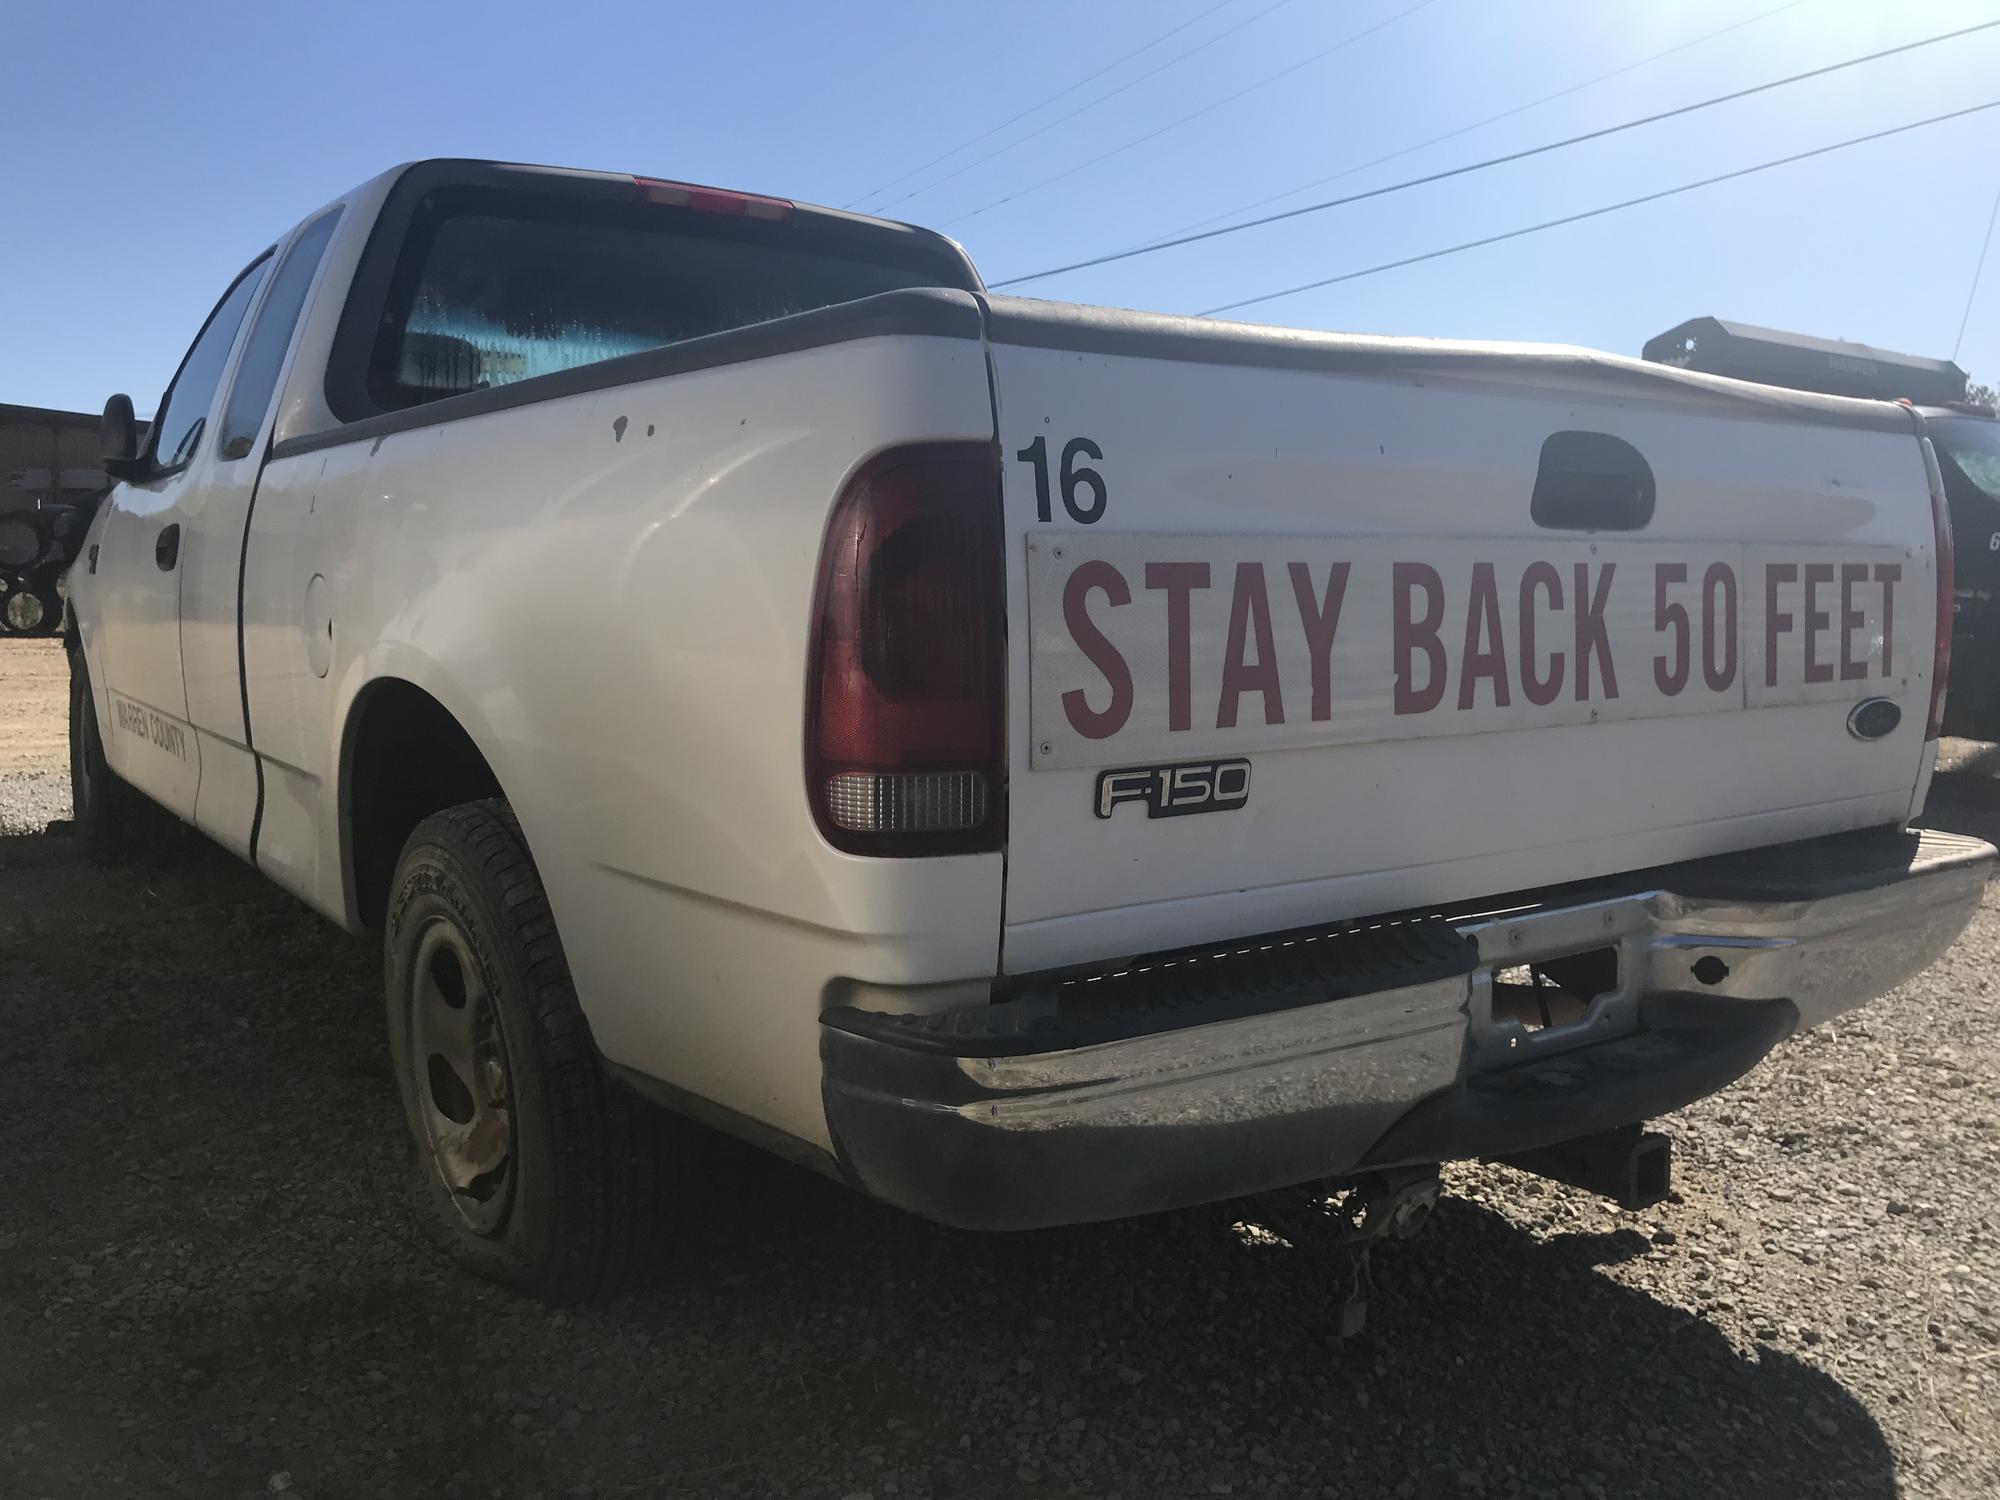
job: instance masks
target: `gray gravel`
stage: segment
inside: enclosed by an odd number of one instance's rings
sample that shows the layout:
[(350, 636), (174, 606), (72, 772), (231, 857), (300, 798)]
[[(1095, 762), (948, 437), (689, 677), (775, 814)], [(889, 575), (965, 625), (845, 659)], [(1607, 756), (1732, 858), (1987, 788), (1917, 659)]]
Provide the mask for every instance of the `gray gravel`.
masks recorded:
[(69, 817), (71, 809), (70, 789), (67, 772), (0, 772), (0, 838), (40, 832), (51, 822)]
[[(226, 858), (191, 842), (173, 860), (93, 869), (59, 836), (0, 839), (0, 1493), (9, 1496), (786, 1496), (1553, 1495), (1557, 1496), (2000, 1494), (2000, 1026), (1991, 992), (2000, 910), (1993, 898), (1946, 961), (1867, 1012), (1790, 1044), (1746, 1082), (1666, 1122), (1678, 1149), (1678, 1201), (1637, 1216), (1503, 1169), (1453, 1169), (1448, 1200), (1418, 1239), (1376, 1252), (1368, 1329), (1345, 1343), (1336, 1334), (1353, 1270), (1337, 1251), (1270, 1233), (1266, 1204), (1019, 1237), (974, 1237), (925, 1225), (725, 1142), (698, 1140), (683, 1243), (663, 1259), (657, 1286), (608, 1308), (556, 1314), (462, 1277), (414, 1233), (401, 1201), (406, 1159), (384, 1060), (377, 956)], [(1989, 836), (2000, 830), (2000, 787), (1976, 766), (1940, 780), (1934, 819)]]

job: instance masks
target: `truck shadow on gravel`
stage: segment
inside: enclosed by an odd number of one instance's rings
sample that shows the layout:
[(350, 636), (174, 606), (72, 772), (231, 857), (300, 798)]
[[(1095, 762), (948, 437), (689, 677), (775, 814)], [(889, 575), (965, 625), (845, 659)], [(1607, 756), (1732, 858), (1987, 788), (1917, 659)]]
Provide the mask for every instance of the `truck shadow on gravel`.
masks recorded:
[(1525, 1193), (1515, 1219), (1449, 1199), (1418, 1239), (1376, 1251), (1367, 1330), (1338, 1338), (1353, 1271), (1341, 1252), (1288, 1244), (1245, 1225), (1243, 1207), (1014, 1237), (971, 1236), (923, 1224), (734, 1144), (689, 1131), (685, 1230), (649, 1289), (611, 1306), (555, 1313), (465, 1278), (417, 1233), (404, 1194), (406, 1155), (384, 1058), (378, 957), (230, 861), (193, 844), (172, 866), (91, 867), (55, 838), (0, 843), (0, 1349), (0, 1492), (32, 1494), (293, 1495), (1140, 1496), (1202, 1494), (1894, 1495), (1892, 1454), (1873, 1418), (1837, 1381), (1771, 1347), (1745, 1354), (1707, 1322), (1605, 1274), (1608, 1266), (1657, 1252), (1640, 1226), (1607, 1234), (1560, 1233), (1554, 1188)]

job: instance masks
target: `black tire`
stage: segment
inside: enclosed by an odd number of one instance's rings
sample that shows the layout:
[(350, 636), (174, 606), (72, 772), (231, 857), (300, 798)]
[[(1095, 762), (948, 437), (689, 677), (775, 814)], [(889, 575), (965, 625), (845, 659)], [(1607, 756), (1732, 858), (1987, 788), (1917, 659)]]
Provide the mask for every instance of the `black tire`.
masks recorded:
[(424, 1217), (459, 1262), (484, 1277), (556, 1304), (603, 1299), (635, 1283), (653, 1263), (670, 1197), (671, 1121), (606, 1074), (591, 1039), (540, 878), (511, 811), (500, 800), (461, 804), (426, 818), (411, 835), (398, 862), (385, 927), (385, 972), (391, 1057), (412, 1142)]
[(68, 653), (70, 669), (69, 739), (73, 826), (93, 856), (118, 857), (132, 853), (151, 823), (152, 808), (137, 791), (108, 767), (86, 660), (80, 647), (73, 644)]

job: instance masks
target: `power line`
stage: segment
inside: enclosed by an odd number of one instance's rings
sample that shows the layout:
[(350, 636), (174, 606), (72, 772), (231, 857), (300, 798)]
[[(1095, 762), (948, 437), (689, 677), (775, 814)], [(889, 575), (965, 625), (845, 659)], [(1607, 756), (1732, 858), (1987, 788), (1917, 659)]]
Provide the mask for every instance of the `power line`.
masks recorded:
[(1206, 227), (1355, 174), (1408, 156), (1595, 86), (1805, 4), (1809, 0), (1788, 0), (1783, 4), (1543, 96), (1390, 153), (1167, 231), (1168, 236)]
[(1014, 140), (878, 207), (874, 212), (880, 213), (929, 191), (1067, 122), (1253, 24), (1293, 0), (1275, 0), (1263, 8), (1195, 46), (1100, 96)]
[(1998, 19), (1860, 56), (1610, 126), (1479, 161), (1253, 219), (989, 283), (993, 290), (1149, 254), (1384, 196), (1541, 155), (1705, 109), (2000, 26)]
[(1359, 41), (1433, 4), (1437, 0), (1420, 0), (1415, 4), (1227, 96), (1127, 142), (946, 222), (946, 228), (1017, 200), (1122, 153), (1238, 100)]
[(1990, 212), (1985, 235), (1960, 322), (1951, 357), (1956, 361), (1976, 295), (1993, 234), (1996, 219), (2000, 219), (2000, 188), (1996, 188), (1993, 208)]
[(1257, 304), (1506, 241), (1627, 209), (1835, 152), (2000, 107), (2000, 99), (1979, 105), (1944, 113), (1604, 206), (1420, 254), (1213, 307), (1193, 315), (1204, 317)]
[(1027, 109), (930, 160), (851, 200), (841, 207), (850, 208), (866, 199), (879, 195), (963, 151), (986, 140), (1143, 54), (1230, 4), (1235, 0), (1219, 0), (1167, 31)]

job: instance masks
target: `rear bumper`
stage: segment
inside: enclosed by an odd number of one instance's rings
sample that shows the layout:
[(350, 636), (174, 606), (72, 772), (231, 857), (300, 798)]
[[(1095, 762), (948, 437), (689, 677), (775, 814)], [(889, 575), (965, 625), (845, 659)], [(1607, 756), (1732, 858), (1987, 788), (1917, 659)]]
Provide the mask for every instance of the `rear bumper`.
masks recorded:
[[(1025, 1228), (1129, 1216), (1393, 1164), (1509, 1154), (1658, 1114), (1707, 1095), (1753, 1068), (1781, 1038), (1881, 995), (1940, 956), (1976, 909), (1995, 849), (1956, 835), (1875, 830), (1771, 848), (1443, 913), (1278, 937), (1132, 964), (1114, 975), (1052, 979), (1002, 1001), (919, 1018), (833, 1007), (821, 1017), (824, 1106), (843, 1171), (865, 1192), (928, 1217), (969, 1228)], [(1575, 1023), (1531, 1032), (1493, 1012), (1493, 971), (1614, 948), (1618, 981)]]

